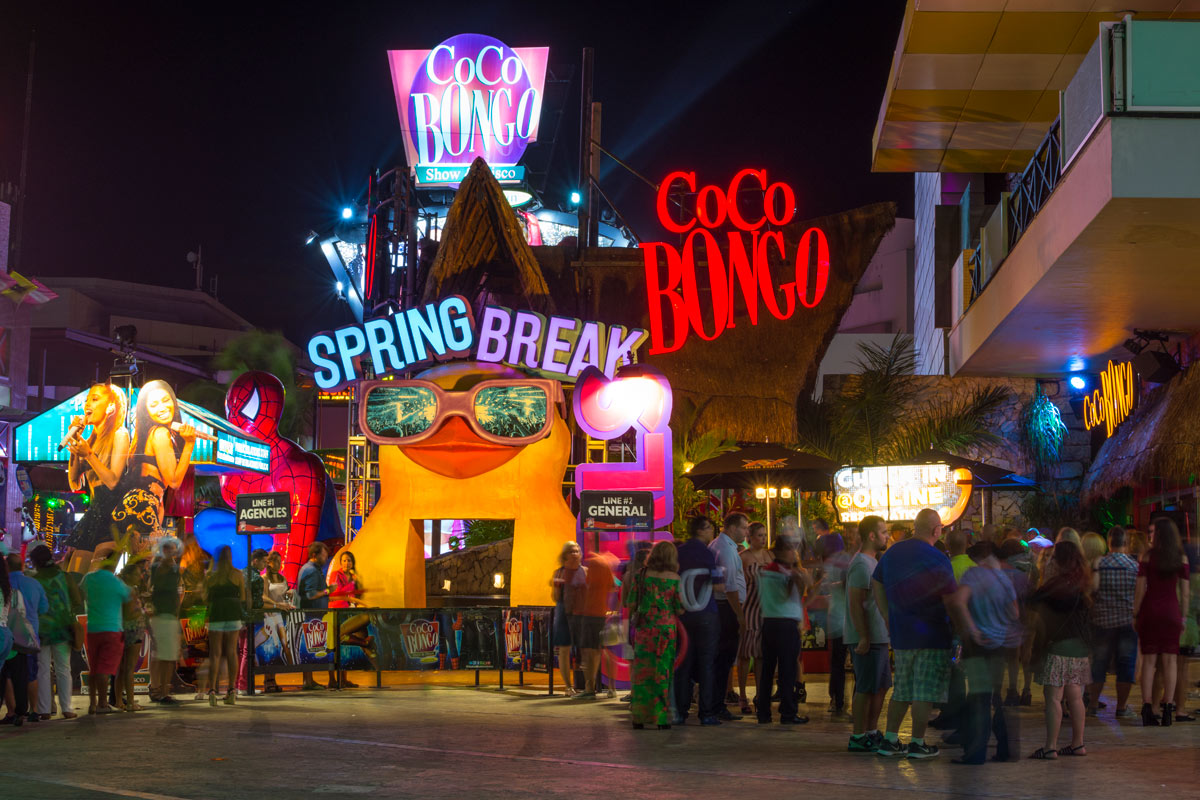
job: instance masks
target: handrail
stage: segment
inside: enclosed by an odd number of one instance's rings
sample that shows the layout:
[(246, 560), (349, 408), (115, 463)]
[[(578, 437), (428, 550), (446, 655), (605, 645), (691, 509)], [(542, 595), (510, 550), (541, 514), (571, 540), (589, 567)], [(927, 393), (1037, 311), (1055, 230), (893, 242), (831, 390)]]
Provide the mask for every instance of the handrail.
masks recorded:
[(973, 303), (982, 291), (985, 285), (984, 275), (982, 241), (971, 250), (967, 263), (970, 275), (970, 292), (968, 306)]
[(1008, 201), (1010, 225), (1008, 248), (1009, 252), (1024, 233), (1051, 196), (1062, 175), (1060, 132), (1060, 120), (1056, 119), (1015, 186)]

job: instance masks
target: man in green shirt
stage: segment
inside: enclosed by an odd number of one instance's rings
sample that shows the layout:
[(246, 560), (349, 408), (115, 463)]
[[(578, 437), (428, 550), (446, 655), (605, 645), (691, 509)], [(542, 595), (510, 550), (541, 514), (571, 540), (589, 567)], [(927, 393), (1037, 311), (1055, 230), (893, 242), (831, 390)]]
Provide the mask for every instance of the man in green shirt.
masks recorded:
[(85, 576), (81, 584), (87, 611), (86, 651), (89, 673), (89, 713), (110, 713), (112, 709), (108, 702), (108, 680), (117, 674), (124, 649), (122, 606), (131, 597), (131, 588), (114, 575), (116, 556), (105, 559), (100, 569)]

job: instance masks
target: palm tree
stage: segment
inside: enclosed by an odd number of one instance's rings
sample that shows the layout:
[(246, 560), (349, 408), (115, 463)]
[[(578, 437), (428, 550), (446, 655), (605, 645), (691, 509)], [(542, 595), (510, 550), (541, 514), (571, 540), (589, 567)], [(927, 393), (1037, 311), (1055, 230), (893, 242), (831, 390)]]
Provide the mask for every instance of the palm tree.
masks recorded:
[(999, 386), (976, 389), (962, 399), (917, 403), (921, 389), (914, 379), (915, 355), (911, 336), (899, 333), (887, 347), (867, 342), (859, 344), (858, 373), (850, 378), (837, 396), (815, 400), (803, 393), (797, 400), (798, 449), (845, 464), (896, 464), (911, 460), (931, 448), (957, 453), (976, 445), (997, 443), (1001, 438), (990, 429), (991, 417), (1010, 399), (1009, 389)]

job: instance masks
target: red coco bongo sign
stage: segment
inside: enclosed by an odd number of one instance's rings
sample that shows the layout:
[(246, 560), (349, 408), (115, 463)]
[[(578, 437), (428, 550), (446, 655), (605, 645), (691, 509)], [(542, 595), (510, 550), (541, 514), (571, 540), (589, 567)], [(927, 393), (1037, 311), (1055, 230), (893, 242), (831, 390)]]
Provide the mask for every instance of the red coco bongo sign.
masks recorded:
[[(829, 273), (829, 244), (823, 231), (814, 227), (805, 231), (791, 252), (779, 228), (789, 223), (795, 215), (795, 192), (783, 182), (770, 182), (766, 169), (744, 169), (735, 174), (727, 186), (707, 185), (697, 189), (696, 172), (672, 172), (661, 184), (656, 198), (659, 221), (668, 231), (686, 236), (680, 248), (661, 242), (639, 244), (644, 253), (651, 340), (650, 355), (668, 353), (681, 349), (691, 332), (706, 340), (715, 340), (727, 329), (735, 327), (735, 297), (740, 294), (745, 303), (750, 324), (758, 323), (760, 301), (769, 314), (780, 320), (790, 319), (799, 307), (815, 308), (825, 296)], [(686, 223), (672, 219), (670, 201), (672, 192), (684, 191), (694, 196), (694, 208), (684, 208)], [(738, 192), (756, 188), (762, 190), (762, 207), (746, 213), (737, 202)], [(697, 252), (701, 247), (707, 266), (708, 300), (702, 297), (697, 276)], [(769, 263), (785, 265), (784, 272), (795, 274), (793, 279), (775, 285)], [(717, 238), (723, 235), (726, 247), (722, 247)]]

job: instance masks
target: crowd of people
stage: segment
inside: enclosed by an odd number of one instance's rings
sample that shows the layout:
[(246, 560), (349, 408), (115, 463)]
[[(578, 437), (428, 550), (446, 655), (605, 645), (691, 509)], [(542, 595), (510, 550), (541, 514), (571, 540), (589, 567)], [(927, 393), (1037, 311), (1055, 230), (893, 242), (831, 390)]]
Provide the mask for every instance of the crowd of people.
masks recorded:
[[(994, 760), (1087, 755), (1086, 718), (1108, 707), (1102, 696), (1110, 670), (1116, 676), (1112, 715), (1153, 727), (1194, 721), (1187, 709), (1187, 660), (1200, 642), (1200, 591), (1179, 529), (1167, 515), (1153, 518), (1147, 535), (1114, 526), (1106, 536), (1063, 528), (1051, 539), (1032, 529), (945, 530), (936, 511), (925, 508), (907, 528), (870, 516), (836, 534), (818, 519), (808, 540), (794, 518), (786, 518), (772, 543), (763, 525), (734, 512), (720, 526), (701, 516), (688, 521), (686, 541), (638, 542), (623, 573), (613, 557), (565, 543), (551, 580), (554, 608), (550, 634), (568, 696), (593, 697), (604, 691), (600, 665), (615, 644), (632, 644), (629, 700), (634, 728), (670, 728), (696, 716), (701, 726), (716, 726), (753, 716), (758, 724), (806, 724), (805, 647), (829, 652), (829, 715), (849, 725), (848, 751), (918, 759), (938, 756), (940, 746), (927, 739), (930, 729), (944, 730), (941, 743), (962, 747), (961, 763), (981, 764), (995, 738)], [(190, 691), (211, 706), (232, 705), (249, 689), (250, 621), (264, 620), (263, 635), (271, 635), (271, 618), (289, 610), (360, 606), (363, 589), (352, 554), (340, 553), (331, 572), (325, 545), (313, 543), (295, 586), (288, 585), (279, 553), (254, 550), (246, 569), (236, 569), (228, 546), (209, 556), (171, 536), (161, 536), (149, 554), (136, 555), (118, 546), (81, 576), (58, 563), (45, 545), (0, 559), (0, 680), (6, 712), (0, 725), (74, 718), (72, 651), (86, 651), (88, 714), (139, 711), (134, 676), (148, 654), (149, 702), (168, 708)], [(188, 685), (178, 670), (191, 608), (205, 608), (207, 664)], [(1020, 750), (1016, 707), (1033, 705), (1032, 682), (1042, 686), (1045, 735), (1030, 755)], [(583, 688), (576, 690), (571, 669), (573, 648), (579, 652)], [(1140, 713), (1129, 706), (1134, 683), (1140, 684)], [(614, 589), (628, 621), (609, 610)], [(302, 689), (325, 688), (306, 671)], [(911, 737), (903, 743), (898, 734), (911, 717)], [(331, 672), (329, 685), (354, 686)], [(281, 691), (269, 674), (263, 690)]]
[[(230, 547), (220, 547), (212, 559), (193, 546), (190, 554), (178, 538), (167, 535), (157, 539), (150, 553), (133, 554), (118, 546), (100, 560), (88, 558), (89, 571), (81, 575), (56, 562), (49, 547), (40, 544), (29, 550), (26, 564), (19, 554), (4, 552), (0, 562), (0, 681), (6, 712), (0, 723), (15, 725), (79, 717), (73, 706), (74, 688), (81, 686), (81, 674), (72, 667), (72, 651), (84, 651), (89, 715), (144, 710), (135, 693), (135, 672), (148, 660), (148, 702), (167, 708), (178, 704), (177, 693), (196, 691), (195, 699), (213, 706), (233, 704), (250, 689), (250, 621), (270, 620), (295, 609), (343, 608), (361, 604), (362, 586), (351, 554), (342, 553), (337, 568), (327, 573), (328, 551), (323, 543), (314, 543), (294, 588), (283, 575), (281, 554), (258, 549), (250, 553), (248, 569), (235, 569)], [(184, 646), (184, 629), (201, 621), (207, 631), (207, 664), (196, 669), (196, 684), (186, 683), (178, 668)], [(282, 691), (272, 675), (264, 675), (264, 692)], [(305, 672), (303, 689), (325, 689)], [(193, 619), (191, 609), (204, 608), (202, 619)], [(338, 678), (330, 672), (330, 688)], [(342, 677), (341, 686), (354, 686)]]
[[(639, 543), (621, 586), (633, 647), (631, 709), (633, 728), (682, 726), (694, 712), (703, 726), (720, 725), (753, 713), (758, 723), (805, 724), (802, 643), (819, 626), (828, 640), (830, 715), (845, 719), (846, 656), (853, 677), (848, 751), (918, 759), (939, 756), (939, 745), (927, 739), (930, 728), (944, 730), (941, 743), (963, 748), (957, 763), (982, 764), (994, 737), (996, 761), (1087, 756), (1086, 719), (1108, 706), (1101, 697), (1110, 669), (1116, 676), (1115, 719), (1140, 716), (1127, 706), (1140, 661), (1141, 723), (1147, 727), (1194, 721), (1187, 711), (1187, 659), (1200, 643), (1200, 610), (1193, 571), (1178, 526), (1166, 515), (1153, 518), (1148, 536), (1114, 526), (1106, 537), (1063, 527), (1052, 540), (1033, 529), (1025, 533), (988, 525), (976, 535), (963, 529), (945, 530), (936, 510), (924, 509), (907, 529), (871, 516), (837, 534), (818, 520), (811, 548), (791, 517), (768, 549), (764, 529), (739, 512), (725, 517), (720, 533), (706, 517), (690, 519), (686, 542)], [(1033, 753), (1020, 752), (1017, 706), (1031, 706), (1034, 680), (1043, 687), (1044, 735)], [(588, 584), (577, 545), (568, 544), (555, 585)], [(555, 644), (569, 646), (570, 601), (556, 606)], [(911, 716), (911, 738), (902, 743), (899, 729)], [(757, 695), (750, 701), (745, 689), (752, 674)], [(570, 663), (568, 646), (559, 661)], [(732, 691), (736, 663), (738, 693)]]

